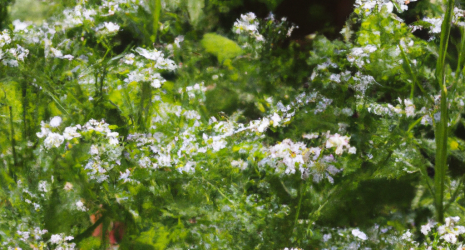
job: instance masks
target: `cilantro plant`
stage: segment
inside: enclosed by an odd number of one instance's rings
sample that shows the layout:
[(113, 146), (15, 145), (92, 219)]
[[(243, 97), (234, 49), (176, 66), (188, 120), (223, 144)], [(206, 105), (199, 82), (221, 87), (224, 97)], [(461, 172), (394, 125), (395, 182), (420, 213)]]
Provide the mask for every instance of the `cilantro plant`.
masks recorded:
[[(407, 246), (413, 249), (462, 248), (465, 229), (460, 223), (463, 206), (463, 147), (464, 67), (465, 32), (464, 11), (452, 0), (433, 2), (419, 1), (357, 0), (339, 39), (332, 40), (312, 34), (303, 42), (289, 39), (298, 26), (272, 14), (260, 19), (253, 12), (240, 14), (227, 31), (215, 26), (216, 14), (241, 2), (134, 0), (46, 1), (42, 20), (0, 20), (4, 28), (0, 34), (1, 131), (0, 144), (0, 249), (304, 249), (402, 249)], [(380, 209), (370, 218), (355, 219), (343, 213), (346, 204), (363, 207), (358, 213), (369, 210), (364, 188), (385, 180), (412, 195), (401, 201), (393, 199), (373, 204)], [(408, 25), (402, 18), (410, 12), (421, 13), (422, 18)], [(426, 40), (415, 35), (418, 30), (428, 32)], [(265, 1), (271, 9), (280, 1)], [(382, 195), (379, 186), (374, 196)], [(2, 2), (0, 13), (7, 9)]]

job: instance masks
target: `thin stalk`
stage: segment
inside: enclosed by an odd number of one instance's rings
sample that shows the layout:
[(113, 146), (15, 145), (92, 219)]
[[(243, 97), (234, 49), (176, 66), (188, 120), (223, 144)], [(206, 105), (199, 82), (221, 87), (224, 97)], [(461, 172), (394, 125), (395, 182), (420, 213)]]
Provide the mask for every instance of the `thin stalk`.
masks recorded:
[(465, 49), (465, 27), (462, 27), (461, 32), (461, 44), (459, 50), (458, 57), (458, 61), (456, 70), (455, 75), (454, 88), (454, 90), (459, 79), (461, 73), (461, 68), (462, 66)]
[(157, 34), (159, 27), (159, 22), (161, 11), (161, 0), (151, 0), (154, 1), (153, 6), (152, 12), (153, 16), (153, 33), (151, 37), (152, 44), (156, 42)]
[(27, 84), (26, 80), (23, 79), (21, 86), (22, 96), (22, 105), (23, 127), (22, 136), (23, 141), (27, 141), (28, 134), (27, 119), (27, 109), (28, 105), (27, 92)]
[(151, 106), (152, 93), (151, 84), (147, 82), (143, 82), (140, 86), (140, 94), (141, 94), (139, 106), (138, 117), (138, 124), (139, 128), (145, 131), (149, 126), (147, 124), (149, 120), (149, 114)]
[(303, 181), (300, 182), (299, 192), (298, 190), (299, 196), (299, 201), (297, 209), (295, 218), (294, 227), (295, 228), (298, 222), (298, 220), (300, 212), (303, 196), (302, 189), (303, 191)]
[(440, 110), (441, 114), (440, 121), (436, 125), (435, 137), (436, 145), (435, 172), (435, 176), (434, 180), (435, 186), (435, 201), (437, 222), (442, 223), (444, 220), (444, 206), (443, 202), (444, 198), (445, 182), (447, 167), (447, 160), (448, 116), (448, 111), (447, 90), (445, 80), (445, 62), (450, 33), (453, 10), (455, 0), (448, 0), (446, 12), (442, 26), (440, 45), (439, 52), (439, 57), (437, 61), (436, 75), (441, 92), (441, 97)]
[(16, 142), (14, 137), (15, 137), (13, 121), (12, 106), (9, 106), (10, 120), (10, 132), (12, 148), (13, 158), (14, 166), (18, 166), (17, 161), (16, 151), (15, 146), (16, 146)]
[(76, 243), (78, 243), (83, 240), (87, 238), (92, 236), (92, 234), (97, 227), (106, 219), (107, 215), (106, 213), (103, 213), (101, 217), (91, 226), (88, 228), (83, 232), (77, 235), (71, 242)]

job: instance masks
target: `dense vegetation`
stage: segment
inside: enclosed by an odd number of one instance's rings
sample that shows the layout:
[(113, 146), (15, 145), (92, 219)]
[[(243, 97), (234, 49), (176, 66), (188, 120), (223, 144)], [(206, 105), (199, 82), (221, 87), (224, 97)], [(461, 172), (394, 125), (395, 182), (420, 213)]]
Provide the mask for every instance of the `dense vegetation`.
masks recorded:
[[(254, 1), (232, 0), (67, 0), (45, 1), (18, 0), (0, 2), (0, 132), (0, 249), (284, 249), (461, 249), (465, 231), (463, 226), (465, 162), (464, 84), (465, 14), (458, 1), (356, 0), (349, 16), (324, 16), (325, 5), (308, 5), (318, 24), (306, 28), (287, 20), (301, 20), (283, 7), (291, 1), (269, 0)], [(348, 7), (336, 1), (328, 1), (342, 8), (344, 14)], [(340, 20), (346, 20), (341, 31)]]

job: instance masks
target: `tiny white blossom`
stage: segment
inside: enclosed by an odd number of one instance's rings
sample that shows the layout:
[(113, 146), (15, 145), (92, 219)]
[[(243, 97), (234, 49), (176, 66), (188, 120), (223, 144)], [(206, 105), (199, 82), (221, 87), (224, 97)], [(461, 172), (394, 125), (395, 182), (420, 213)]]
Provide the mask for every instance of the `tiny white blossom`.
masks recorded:
[(79, 201), (76, 202), (76, 206), (77, 210), (82, 211), (84, 212), (88, 210), (85, 206), (83, 202), (79, 200)]
[(232, 166), (240, 168), (242, 170), (243, 170), (247, 169), (248, 165), (249, 164), (241, 159), (237, 160), (233, 160), (231, 163)]
[(63, 133), (63, 137), (67, 140), (73, 140), (71, 139), (75, 138), (81, 137), (81, 134), (77, 132), (77, 127), (66, 127)]
[(305, 139), (309, 139), (309, 140), (318, 138), (319, 137), (318, 133), (311, 133), (309, 134), (304, 134), (301, 136)]
[(69, 191), (73, 189), (73, 187), (72, 183), (68, 182), (66, 182), (63, 189), (67, 191)]
[(129, 170), (130, 169), (125, 169), (127, 170), (123, 173), (124, 172), (120, 172), (120, 175), (119, 180), (123, 180), (123, 183), (125, 183), (131, 180), (129, 177), (131, 173)]
[(428, 234), (431, 230), (433, 226), (431, 223), (427, 223), (426, 225), (422, 225), (421, 228), (421, 230), (422, 234), (427, 235), (428, 235)]
[(184, 36), (177, 36), (174, 41), (174, 42), (178, 48), (182, 47), (180, 45), (180, 43), (184, 41)]
[(48, 149), (52, 148), (53, 147), (59, 147), (64, 141), (64, 137), (61, 135), (57, 133), (49, 133), (47, 137), (44, 141), (44, 146)]
[(120, 28), (121, 27), (117, 24), (110, 22), (105, 22), (104, 24), (106, 29), (110, 32), (115, 32), (119, 30)]
[(423, 21), (430, 23), (432, 26), (430, 30), (430, 32), (435, 34), (437, 33), (441, 33), (441, 26), (443, 21), (442, 18), (424, 18)]
[(98, 155), (99, 153), (98, 147), (95, 145), (91, 145), (90, 152), (91, 155)]
[(56, 234), (54, 235), (52, 235), (50, 239), (50, 242), (54, 244), (58, 244), (61, 240), (62, 242), (62, 237), (60, 235)]
[(60, 126), (61, 122), (62, 122), (62, 118), (58, 116), (56, 116), (52, 118), (50, 122), (50, 126), (52, 127), (56, 127)]
[(352, 232), (353, 235), (360, 239), (364, 241), (368, 239), (367, 235), (363, 232), (358, 229), (353, 229)]
[(283, 119), (276, 113), (274, 113), (271, 118), (271, 119), (273, 123), (273, 127), (277, 127), (281, 121)]

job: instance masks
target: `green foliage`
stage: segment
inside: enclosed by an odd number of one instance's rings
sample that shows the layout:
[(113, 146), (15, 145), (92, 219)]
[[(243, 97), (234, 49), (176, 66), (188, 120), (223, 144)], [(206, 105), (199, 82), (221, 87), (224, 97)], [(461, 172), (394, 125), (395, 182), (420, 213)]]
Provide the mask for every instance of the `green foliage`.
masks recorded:
[(221, 64), (230, 65), (230, 60), (242, 54), (242, 50), (237, 43), (225, 37), (212, 33), (208, 33), (203, 36), (201, 43), (204, 48), (206, 52), (210, 53), (216, 56), (218, 60)]
[[(0, 130), (3, 135), (0, 139), (0, 240), (3, 248), (42, 249), (106, 249), (117, 245), (122, 249), (282, 249), (293, 246), (305, 249), (339, 248), (401, 249), (407, 246), (422, 249), (423, 243), (436, 247), (458, 247), (451, 235), (461, 235), (456, 216), (463, 210), (465, 127), (462, 117), (465, 100), (462, 69), (465, 38), (455, 44), (447, 39), (448, 25), (460, 24), (464, 14), (451, 18), (451, 4), (442, 29), (441, 42), (423, 40), (411, 33), (412, 29), (395, 13), (406, 7), (406, 2), (358, 3), (343, 32), (345, 41), (316, 36), (300, 41), (289, 40), (294, 25), (270, 17), (261, 21), (251, 13), (235, 17), (238, 21), (227, 32), (217, 26), (218, 14), (242, 5), (243, 1), (83, 1), (51, 1), (36, 23), (16, 22), (0, 34)], [(444, 5), (419, 3), (411, 12), (441, 17)], [(445, 216), (447, 231), (441, 231), (439, 223), (431, 233), (423, 233), (421, 228), (434, 213), (440, 223)], [(414, 23), (432, 31), (437, 28), (431, 19)], [(264, 1), (272, 10), (281, 2)]]

